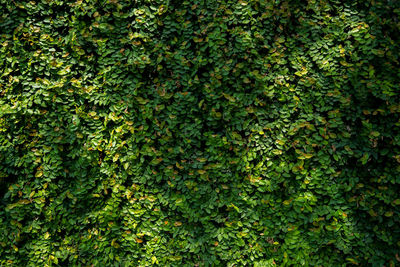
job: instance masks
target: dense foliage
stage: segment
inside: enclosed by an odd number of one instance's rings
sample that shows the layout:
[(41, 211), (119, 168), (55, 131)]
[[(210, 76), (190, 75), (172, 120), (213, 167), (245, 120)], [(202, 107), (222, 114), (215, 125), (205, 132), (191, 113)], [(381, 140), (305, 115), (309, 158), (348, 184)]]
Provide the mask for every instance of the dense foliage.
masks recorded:
[(307, 265), (328, 266), (355, 265), (392, 266), (399, 264), (400, 238), (400, 63), (400, 2), (393, 0), (299, 0), (179, 1), (77, 0), (0, 0), (0, 266), (151, 266), (242, 266)]

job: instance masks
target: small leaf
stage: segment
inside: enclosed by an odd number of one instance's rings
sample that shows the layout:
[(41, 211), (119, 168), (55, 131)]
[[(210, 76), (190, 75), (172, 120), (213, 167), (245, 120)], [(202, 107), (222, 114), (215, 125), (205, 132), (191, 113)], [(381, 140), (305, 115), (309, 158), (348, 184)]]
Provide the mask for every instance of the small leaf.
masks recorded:
[(367, 162), (369, 157), (369, 154), (368, 153), (364, 153), (364, 154), (360, 159), (361, 162), (364, 166)]
[(394, 205), (400, 205), (400, 199), (397, 199), (392, 202)]
[(380, 136), (380, 133), (376, 131), (372, 131), (370, 134), (371, 136), (376, 137)]
[(43, 174), (43, 172), (44, 171), (40, 170), (36, 172), (35, 176), (36, 178), (40, 178)]

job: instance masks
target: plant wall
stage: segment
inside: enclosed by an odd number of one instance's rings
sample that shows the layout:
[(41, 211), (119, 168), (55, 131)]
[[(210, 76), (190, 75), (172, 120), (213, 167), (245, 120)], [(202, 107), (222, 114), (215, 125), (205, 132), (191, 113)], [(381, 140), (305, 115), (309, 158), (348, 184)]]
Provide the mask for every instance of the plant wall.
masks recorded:
[(34, 1), (0, 0), (0, 266), (347, 266), (395, 266), (400, 264), (400, 46), (400, 2), (393, 0), (292, 0), (214, 0), (164, 1), (142, 0), (38, 0)]

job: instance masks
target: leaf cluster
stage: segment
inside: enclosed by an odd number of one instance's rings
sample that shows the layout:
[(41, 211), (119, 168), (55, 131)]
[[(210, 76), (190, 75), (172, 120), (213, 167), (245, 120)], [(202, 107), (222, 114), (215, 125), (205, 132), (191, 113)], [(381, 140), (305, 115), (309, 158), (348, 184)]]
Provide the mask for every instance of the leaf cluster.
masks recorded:
[(238, 1), (114, 0), (0, 0), (0, 266), (11, 266), (346, 266), (352, 264), (366, 266), (394, 266), (400, 262), (400, 74), (399, 70), (400, 44), (400, 2), (391, 0), (307, 0), (242, 0)]

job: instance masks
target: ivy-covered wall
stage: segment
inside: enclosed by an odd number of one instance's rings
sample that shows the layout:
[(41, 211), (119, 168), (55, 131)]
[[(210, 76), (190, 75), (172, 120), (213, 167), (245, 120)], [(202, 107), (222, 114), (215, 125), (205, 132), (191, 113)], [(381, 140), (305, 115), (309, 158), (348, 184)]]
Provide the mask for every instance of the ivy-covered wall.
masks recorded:
[(121, 0), (0, 0), (0, 266), (250, 266), (395, 266), (400, 264), (400, 30), (400, 2), (393, 0), (220, 0), (189, 0), (185, 1)]

